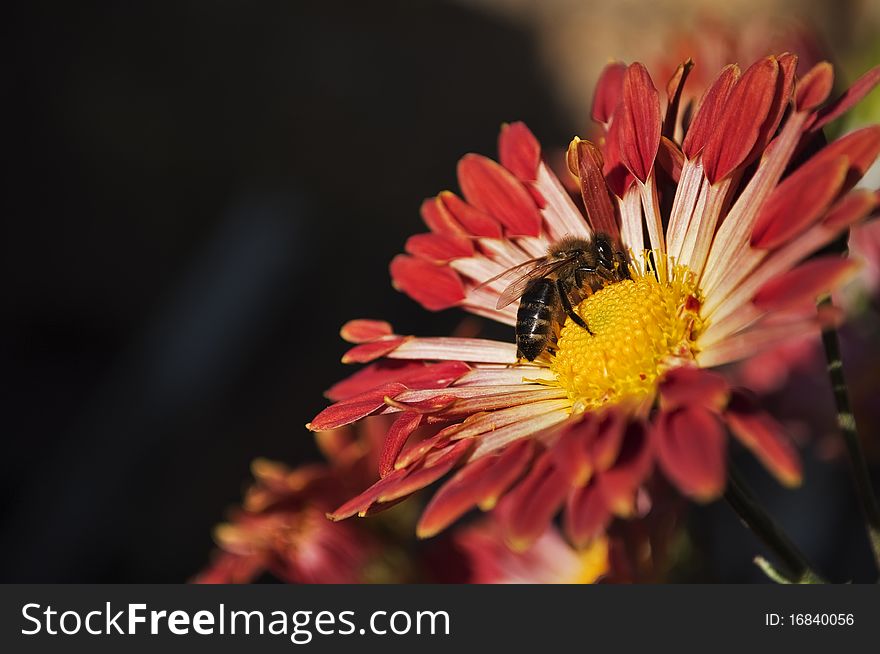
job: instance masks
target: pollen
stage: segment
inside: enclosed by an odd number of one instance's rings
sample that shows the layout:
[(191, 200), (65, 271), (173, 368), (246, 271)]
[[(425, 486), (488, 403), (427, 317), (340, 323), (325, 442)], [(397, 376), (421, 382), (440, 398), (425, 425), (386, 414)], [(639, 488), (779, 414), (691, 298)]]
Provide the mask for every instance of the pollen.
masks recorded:
[(702, 303), (693, 273), (685, 266), (668, 266), (668, 280), (661, 280), (653, 270), (642, 272), (634, 269), (631, 279), (609, 284), (591, 295), (574, 308), (589, 326), (590, 332), (568, 319), (562, 328), (550, 367), (555, 374), (557, 383), (565, 389), (576, 412), (595, 409), (610, 404), (643, 400), (653, 397), (659, 378), (668, 369), (692, 360), (697, 352), (696, 339), (702, 326), (698, 311)]

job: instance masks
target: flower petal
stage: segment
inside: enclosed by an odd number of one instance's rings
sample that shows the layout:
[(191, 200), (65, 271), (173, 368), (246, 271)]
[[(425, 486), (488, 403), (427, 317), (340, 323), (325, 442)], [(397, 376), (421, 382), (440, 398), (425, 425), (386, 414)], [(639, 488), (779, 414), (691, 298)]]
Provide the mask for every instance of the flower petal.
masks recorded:
[[(447, 337), (426, 337), (424, 338), (412, 338), (408, 340), (390, 354), (388, 358), (401, 359), (452, 360), (485, 363), (515, 364), (517, 360), (515, 344), (483, 339)], [(523, 366), (524, 371), (528, 370), (529, 366)]]
[(401, 383), (390, 383), (331, 405), (319, 413), (306, 427), (312, 431), (322, 431), (337, 428), (357, 421), (371, 414), (385, 406), (384, 397), (398, 395), (407, 388)]
[(830, 157), (818, 155), (787, 178), (776, 188), (760, 211), (751, 235), (751, 246), (760, 249), (774, 249), (803, 231), (823, 214), (838, 195), (849, 168), (849, 159), (844, 156)]
[(857, 271), (859, 267), (858, 262), (834, 256), (826, 256), (811, 260), (770, 280), (762, 286), (753, 299), (754, 306), (763, 311), (782, 311), (802, 305), (814, 303), (818, 297), (836, 288)]
[(849, 169), (843, 190), (849, 190), (864, 176), (877, 159), (880, 149), (880, 125), (871, 125), (850, 133), (829, 144), (813, 158), (822, 157), (846, 156), (849, 161)]
[(842, 95), (829, 105), (817, 112), (815, 121), (810, 126), (811, 131), (818, 130), (848, 111), (865, 97), (880, 81), (880, 64), (868, 71), (863, 75), (848, 89)]
[(450, 191), (444, 191), (437, 196), (439, 203), (470, 235), (481, 238), (501, 238), (503, 234), (501, 224), (492, 217), (469, 204)]
[(666, 373), (660, 385), (660, 404), (661, 410), (668, 412), (689, 406), (699, 406), (719, 413), (726, 405), (730, 396), (730, 388), (724, 376), (713, 372), (701, 369), (695, 366), (681, 366), (673, 369)]
[(617, 459), (611, 468), (597, 475), (597, 484), (606, 504), (614, 514), (623, 517), (630, 517), (635, 513), (637, 491), (651, 470), (653, 460), (651, 445), (645, 426), (640, 422), (627, 423)]
[(593, 120), (602, 123), (608, 123), (611, 119), (622, 95), (623, 81), (627, 68), (623, 62), (611, 62), (603, 69), (596, 84), (591, 113)]
[(776, 57), (779, 68), (779, 73), (776, 80), (776, 87), (766, 118), (759, 131), (759, 135), (751, 152), (746, 158), (746, 162), (751, 161), (762, 154), (776, 133), (784, 114), (791, 104), (795, 82), (798, 57), (790, 53), (785, 53)]
[(712, 184), (728, 175), (745, 161), (759, 137), (775, 96), (777, 78), (779, 74), (779, 64), (775, 57), (766, 57), (752, 65), (736, 83), (725, 102), (719, 122), (714, 125), (703, 152), (704, 167), (707, 179)]
[(661, 139), (657, 157), (657, 161), (673, 182), (678, 183), (685, 163), (685, 159), (683, 154), (675, 144), (671, 140), (664, 136)]
[(458, 168), (459, 183), (466, 200), (475, 207), (487, 213), (507, 227), (508, 236), (538, 236), (541, 232), (542, 219), (535, 201), (524, 186), (512, 174), (499, 164), (481, 155), (467, 154), (459, 161)]
[(598, 420), (596, 414), (586, 413), (577, 421), (572, 423), (564, 429), (553, 445), (551, 450), (560, 473), (568, 479), (568, 484), (572, 486), (583, 486), (589, 481), (593, 474), (594, 469), (593, 462), (589, 447), (594, 439), (598, 428)]
[(693, 60), (689, 58), (680, 64), (667, 84), (667, 109), (663, 124), (662, 135), (668, 139), (674, 139), (681, 95), (683, 89), (687, 78), (694, 65)]
[[(433, 453), (433, 457), (427, 457), (423, 466), (412, 469), (406, 469), (408, 474), (394, 483), (383, 487), (377, 497), (377, 501), (383, 503), (400, 499), (430, 485), (445, 475), (466, 455), (473, 445), (472, 441), (459, 441)], [(386, 476), (385, 480), (395, 475), (396, 471)]]
[(627, 418), (624, 410), (617, 410), (610, 408), (598, 416), (598, 423), (594, 438), (590, 444), (590, 450), (591, 458), (597, 470), (602, 471), (610, 469), (618, 461), (627, 429)]
[(727, 99), (740, 77), (740, 71), (738, 65), (730, 64), (723, 69), (713, 84), (704, 94), (700, 101), (699, 107), (688, 129), (682, 144), (682, 151), (688, 160), (692, 160), (703, 150), (713, 132), (718, 129), (722, 114), (727, 103)]
[(570, 401), (566, 399), (552, 399), (511, 406), (488, 412), (475, 413), (459, 424), (444, 430), (452, 440), (475, 437), (485, 434), (494, 433), (504, 427), (538, 415), (563, 412), (570, 407)]
[(602, 171), (604, 163), (601, 152), (595, 145), (588, 141), (583, 141), (576, 137), (569, 146), (568, 163), (570, 171), (578, 177), (581, 194), (591, 225), (595, 230), (607, 233), (613, 237), (618, 239), (619, 230), (608, 188)]
[(571, 490), (566, 503), (564, 517), (564, 527), (566, 535), (575, 547), (582, 548), (605, 531), (611, 521), (612, 516), (598, 487), (596, 481), (581, 487)]
[(734, 435), (762, 461), (765, 466), (786, 486), (796, 486), (802, 481), (802, 469), (799, 456), (789, 440), (784, 435), (784, 431), (781, 425), (765, 412), (761, 411), (750, 397), (740, 392), (734, 394), (732, 401), (725, 414), (726, 421)]
[(325, 396), (332, 401), (340, 401), (368, 391), (384, 384), (395, 382), (403, 384), (410, 389), (445, 388), (472, 370), (467, 364), (459, 361), (446, 361), (433, 364), (426, 364), (421, 361), (393, 360), (381, 360), (366, 367), (334, 385), (325, 392)]
[(390, 323), (383, 321), (363, 319), (357, 319), (346, 322), (340, 330), (340, 336), (348, 342), (357, 344), (367, 342), (378, 339), (385, 336), (389, 336), (393, 334), (393, 329)]
[(566, 236), (581, 236), (587, 238), (591, 237), (592, 232), (587, 222), (556, 175), (543, 161), (538, 168), (538, 178), (534, 186), (535, 190), (541, 194), (545, 202), (542, 212), (546, 225), (549, 238), (557, 240)]
[(473, 256), (474, 252), (473, 241), (469, 238), (444, 234), (427, 233), (413, 235), (408, 238), (405, 245), (405, 249), (409, 254), (436, 264), (443, 264), (455, 259)]
[(379, 477), (385, 477), (395, 469), (394, 465), (407, 440), (420, 424), (423, 416), (417, 413), (405, 412), (394, 421), (389, 429), (383, 444), (379, 460)]
[(628, 67), (623, 80), (623, 96), (622, 128), (619, 134), (621, 161), (638, 180), (644, 183), (652, 171), (661, 136), (661, 121), (659, 101), (659, 95), (646, 68), (641, 63), (634, 63)]
[(367, 363), (387, 355), (406, 341), (408, 337), (398, 336), (400, 337), (385, 337), (381, 339), (357, 345), (346, 352), (341, 359), (343, 363), (349, 364), (354, 363)]
[(536, 181), (538, 168), (541, 161), (541, 149), (539, 143), (533, 134), (522, 121), (502, 125), (498, 145), (500, 163), (522, 181)]
[(822, 227), (832, 230), (846, 227), (864, 218), (880, 204), (880, 196), (866, 189), (858, 189), (850, 193), (836, 203), (822, 220)]
[(418, 538), (426, 538), (437, 534), (470, 510), (478, 505), (485, 510), (491, 509), (508, 488), (519, 478), (534, 455), (534, 442), (527, 440), (523, 440), (512, 445), (501, 452), (481, 459), (465, 466), (436, 492), (422, 514), (417, 527)]
[(555, 374), (547, 368), (541, 367), (527, 367), (521, 366), (511, 367), (488, 364), (489, 365), (478, 365), (455, 381), (455, 386), (491, 385), (509, 385), (521, 383), (533, 383), (538, 380), (549, 381), (556, 379)]
[(420, 206), (420, 213), (423, 221), (426, 225), (433, 233), (454, 236), (468, 236), (469, 232), (460, 224), (446, 207), (439, 196), (425, 199)]
[(401, 411), (419, 414), (433, 414), (442, 412), (448, 410), (459, 401), (459, 398), (451, 394), (429, 390), (426, 394), (427, 396), (422, 399), (406, 401), (399, 400), (392, 396), (386, 396), (385, 402), (388, 406)]
[(781, 343), (804, 335), (817, 333), (823, 326), (840, 322), (840, 314), (835, 311), (829, 311), (814, 318), (797, 320), (784, 324), (768, 324), (760, 323), (745, 330), (719, 340), (703, 349), (696, 357), (699, 366), (706, 368), (719, 366), (751, 357), (760, 352)]
[(472, 454), (472, 459), (477, 459), (520, 439), (526, 437), (535, 438), (555, 428), (568, 419), (568, 411), (564, 409), (538, 414), (534, 414), (523, 420), (498, 429), (483, 436)]
[(690, 407), (661, 413), (655, 426), (655, 446), (661, 468), (667, 477), (685, 494), (699, 501), (710, 501), (717, 498), (724, 489), (726, 478), (725, 462), (726, 458), (726, 439), (716, 416), (705, 408)]
[(394, 287), (408, 295), (429, 310), (437, 311), (455, 306), (465, 298), (465, 292), (460, 278), (451, 268), (438, 266), (426, 261), (407, 255), (397, 255), (389, 265)]
[(523, 551), (544, 533), (553, 517), (560, 509), (568, 490), (568, 486), (563, 475), (559, 475), (551, 454), (544, 452), (532, 466), (527, 476), (500, 500), (497, 513), (500, 524), (504, 530), (509, 545), (516, 551)]
[(391, 487), (398, 483), (406, 477), (409, 471), (405, 469), (395, 470), (395, 471), (378, 481), (361, 493), (345, 503), (332, 512), (327, 514), (327, 517), (334, 522), (346, 519), (355, 515), (365, 515), (370, 508), (375, 503), (386, 487)]
[(811, 111), (826, 100), (833, 88), (834, 76), (833, 67), (827, 60), (818, 63), (797, 82), (795, 97), (795, 106), (797, 111)]

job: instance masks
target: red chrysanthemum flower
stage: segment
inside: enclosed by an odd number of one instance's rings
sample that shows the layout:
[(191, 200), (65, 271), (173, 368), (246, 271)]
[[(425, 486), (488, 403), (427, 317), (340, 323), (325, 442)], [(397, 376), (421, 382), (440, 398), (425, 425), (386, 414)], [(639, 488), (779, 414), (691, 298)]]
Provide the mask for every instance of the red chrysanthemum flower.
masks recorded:
[[(459, 469), (434, 495), (417, 526), (421, 536), (434, 535), (473, 507), (494, 510), (509, 543), (522, 549), (539, 538), (560, 509), (568, 540), (581, 547), (603, 532), (613, 516), (629, 517), (649, 502), (642, 486), (657, 466), (683, 494), (704, 502), (719, 497), (725, 486), (728, 430), (787, 485), (800, 482), (800, 461), (778, 424), (712, 368), (748, 358), (761, 349), (834, 321), (836, 316), (816, 313), (814, 299), (838, 286), (853, 271), (853, 263), (835, 256), (809, 257), (877, 208), (877, 194), (852, 188), (880, 152), (880, 126), (865, 128), (825, 145), (821, 127), (848, 110), (880, 80), (880, 67), (870, 71), (836, 101), (825, 103), (832, 86), (832, 67), (822, 62), (796, 80), (796, 56), (785, 54), (761, 59), (743, 72), (734, 64), (723, 69), (687, 122), (679, 116), (679, 101), (689, 68), (683, 63), (668, 85), (665, 114), (651, 77), (642, 65), (609, 64), (599, 80), (592, 115), (605, 131), (599, 146), (575, 138), (568, 151), (568, 168), (578, 180), (582, 197), (573, 200), (542, 159), (539, 144), (523, 123), (504, 125), (499, 141), (499, 163), (472, 153), (461, 159), (457, 170), (463, 199), (448, 191), (424, 202), (421, 215), (431, 232), (411, 237), (390, 268), (395, 286), (431, 310), (455, 307), (514, 326), (516, 305), (495, 309), (503, 283), (482, 284), (507, 268), (546, 254), (551, 244), (569, 235), (591, 240), (597, 230), (608, 234), (629, 252), (631, 279), (610, 283), (588, 296), (573, 309), (591, 327), (589, 332), (568, 319), (553, 347), (531, 362), (519, 361), (514, 343), (462, 338), (425, 338), (397, 335), (386, 322), (354, 321), (343, 328), (342, 337), (355, 344), (343, 360), (371, 364), (327, 392), (334, 403), (308, 425), (313, 430), (333, 429), (379, 412), (398, 416), (386, 438), (378, 482), (331, 514), (336, 520), (379, 510)], [(423, 424), (441, 428), (434, 435), (405, 447), (412, 433)]]

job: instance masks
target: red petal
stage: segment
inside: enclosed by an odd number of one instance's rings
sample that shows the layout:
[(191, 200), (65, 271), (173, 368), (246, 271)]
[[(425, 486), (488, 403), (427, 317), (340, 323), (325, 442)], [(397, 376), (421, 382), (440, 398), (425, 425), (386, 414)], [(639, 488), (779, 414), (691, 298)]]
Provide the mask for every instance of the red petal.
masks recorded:
[(611, 521), (612, 516), (598, 487), (597, 483), (593, 482), (583, 487), (572, 490), (566, 504), (564, 518), (564, 526), (566, 534), (575, 547), (580, 548), (586, 546), (589, 542), (603, 533)]
[(623, 125), (619, 133), (621, 161), (634, 176), (644, 183), (652, 171), (658, 148), (661, 134), (661, 121), (659, 101), (659, 95), (645, 67), (638, 62), (628, 66), (623, 83)]
[(725, 485), (726, 439), (716, 416), (708, 410), (700, 408), (686, 408), (660, 414), (657, 420), (654, 437), (659, 463), (665, 474), (683, 493), (701, 501), (710, 501), (721, 495)]
[(718, 129), (721, 116), (730, 93), (740, 76), (740, 70), (734, 63), (724, 68), (717, 79), (701, 98), (700, 105), (688, 129), (682, 145), (682, 151), (687, 158), (691, 160), (702, 151), (713, 132)]
[(465, 237), (431, 233), (410, 236), (406, 242), (405, 249), (408, 253), (436, 264), (444, 264), (454, 259), (473, 256), (474, 248), (472, 240)]
[(465, 292), (460, 278), (451, 268), (437, 266), (426, 261), (406, 255), (398, 255), (391, 261), (390, 270), (395, 288), (405, 293), (429, 310), (436, 311), (455, 306), (465, 299)]
[(678, 183), (685, 160), (684, 155), (674, 143), (665, 136), (661, 138), (660, 146), (658, 151), (657, 160), (661, 167), (674, 182)]
[(358, 514), (364, 515), (376, 501), (385, 489), (398, 483), (407, 476), (409, 471), (405, 469), (396, 470), (378, 481), (361, 493), (327, 515), (327, 517), (334, 521), (342, 520)]
[(842, 115), (863, 99), (880, 81), (880, 65), (873, 68), (860, 77), (851, 87), (832, 103), (818, 112), (815, 121), (810, 127), (811, 131), (815, 131)]
[(476, 237), (495, 238), (502, 238), (501, 224), (490, 216), (467, 203), (450, 191), (444, 191), (437, 197), (441, 204), (469, 234)]
[(450, 438), (446, 429), (445, 429), (431, 437), (417, 442), (406, 448), (404, 452), (398, 456), (395, 467), (400, 468), (409, 467), (424, 459), (432, 451), (445, 446), (450, 442)]
[(383, 360), (366, 367), (331, 387), (324, 394), (329, 400), (340, 401), (371, 390), (383, 384), (394, 382), (404, 384), (410, 389), (445, 388), (469, 371), (470, 367), (464, 362), (446, 361), (428, 365), (421, 361), (399, 360)]
[(751, 235), (751, 246), (760, 249), (773, 249), (785, 243), (818, 220), (838, 194), (844, 181), (849, 165), (848, 157), (840, 156), (829, 159), (823, 151), (786, 178), (773, 192), (760, 210)]
[(623, 441), (627, 427), (627, 418), (623, 411), (617, 411), (610, 409), (598, 417), (598, 428), (590, 445), (590, 451), (593, 463), (598, 471), (606, 470), (616, 463), (620, 454)]
[(776, 80), (776, 87), (774, 95), (767, 113), (767, 117), (762, 125), (757, 139), (750, 153), (746, 158), (746, 163), (761, 155), (775, 134), (785, 112), (791, 103), (795, 82), (798, 59), (796, 55), (787, 53), (776, 57), (779, 68), (779, 73)]
[(719, 122), (706, 128), (712, 130), (703, 152), (704, 169), (708, 181), (712, 184), (725, 177), (746, 160), (760, 136), (777, 92), (776, 84), (779, 73), (779, 62), (773, 57), (767, 57), (755, 63), (746, 71), (733, 88), (725, 102)]
[(500, 163), (522, 181), (535, 181), (541, 158), (541, 150), (540, 145), (532, 133), (523, 122), (516, 122), (502, 125), (498, 146)]
[(833, 256), (827, 256), (813, 259), (770, 280), (763, 285), (753, 298), (754, 305), (759, 309), (765, 311), (780, 311), (814, 303), (819, 296), (831, 291), (857, 270), (859, 266), (856, 261)]
[(385, 406), (385, 397), (397, 395), (407, 388), (403, 384), (391, 383), (334, 404), (321, 411), (306, 427), (312, 431), (322, 431), (337, 428), (357, 421)]
[(342, 362), (347, 364), (354, 363), (368, 363), (384, 356), (393, 351), (409, 338), (407, 337), (392, 337), (379, 340), (360, 344), (348, 350), (342, 357)]
[(340, 330), (341, 337), (348, 342), (355, 343), (362, 343), (378, 339), (384, 336), (388, 336), (393, 334), (393, 329), (389, 322), (364, 319), (357, 319), (346, 322)]
[(383, 444), (379, 462), (379, 475), (383, 478), (394, 470), (394, 465), (407, 440), (421, 422), (422, 416), (417, 413), (405, 412), (396, 419), (389, 429)]
[(443, 234), (453, 236), (468, 236), (468, 231), (456, 220), (452, 214), (446, 207), (439, 196), (423, 200), (420, 210), (423, 221), (431, 231), (437, 234)]
[(459, 183), (466, 200), (475, 207), (487, 213), (502, 223), (507, 228), (509, 236), (538, 236), (541, 231), (542, 219), (535, 201), (525, 187), (509, 172), (499, 164), (481, 155), (467, 154), (459, 161), (458, 168)]
[(565, 429), (553, 445), (552, 452), (557, 467), (562, 475), (566, 477), (570, 486), (582, 486), (588, 482), (593, 473), (593, 465), (589, 450), (589, 446), (595, 437), (598, 426), (598, 418), (593, 414), (585, 414), (580, 421), (574, 423)]
[[(425, 466), (407, 469), (410, 473), (395, 483), (384, 487), (378, 497), (379, 502), (390, 502), (407, 496), (430, 485), (448, 473), (468, 452), (474, 445), (473, 440), (463, 440), (448, 446), (443, 450), (436, 452), (436, 458), (426, 460)], [(396, 473), (391, 473), (385, 479), (392, 477)]]
[(750, 398), (741, 393), (736, 393), (725, 415), (726, 421), (734, 435), (761, 460), (765, 467), (787, 486), (797, 486), (802, 480), (802, 470), (799, 456), (789, 440), (785, 437), (783, 427), (766, 413), (760, 410)]
[(602, 148), (604, 159), (603, 173), (609, 188), (616, 196), (622, 198), (625, 193), (636, 180), (621, 161), (620, 135), (624, 121), (622, 117), (623, 105), (619, 104), (617, 109), (615, 118), (610, 126)]
[(876, 160), (880, 151), (880, 125), (873, 125), (854, 131), (830, 143), (812, 158), (823, 157), (846, 156), (849, 160), (849, 170), (843, 190), (849, 190), (863, 177)]
[(668, 412), (689, 406), (699, 406), (714, 411), (720, 412), (727, 404), (730, 394), (730, 389), (724, 377), (717, 373), (690, 366), (671, 369), (665, 376), (660, 386), (660, 405), (662, 410)]
[(572, 173), (578, 176), (581, 193), (591, 226), (598, 231), (604, 232), (614, 237), (619, 234), (619, 230), (603, 172), (604, 161), (600, 150), (592, 142), (574, 139), (569, 147), (569, 169), (573, 168)]
[(694, 65), (693, 60), (689, 58), (680, 64), (667, 84), (667, 107), (666, 114), (663, 125), (662, 134), (669, 139), (673, 139), (675, 134), (681, 94), (688, 76)]
[(623, 81), (627, 68), (622, 62), (614, 62), (607, 65), (600, 75), (596, 85), (593, 101), (591, 115), (594, 120), (601, 123), (608, 123), (614, 113), (622, 94)]
[(829, 211), (822, 222), (823, 226), (833, 229), (843, 228), (857, 222), (871, 213), (880, 202), (880, 198), (877, 194), (866, 189), (859, 189), (850, 193), (838, 201)]
[(832, 90), (834, 78), (833, 67), (828, 61), (822, 61), (817, 64), (800, 79), (797, 83), (795, 98), (795, 106), (797, 111), (811, 111), (826, 100)]
[(520, 551), (525, 549), (544, 533), (554, 515), (558, 512), (568, 491), (567, 481), (555, 466), (551, 454), (546, 452), (533, 465), (528, 475), (501, 499), (498, 510), (499, 522), (505, 530), (508, 542), (513, 549)]
[(386, 404), (397, 408), (404, 411), (409, 411), (421, 414), (428, 414), (437, 413), (448, 409), (458, 402), (459, 398), (453, 395), (439, 393), (423, 400), (407, 402), (397, 401), (392, 397), (386, 398)]
[(485, 510), (490, 509), (504, 492), (518, 479), (533, 456), (534, 446), (532, 441), (526, 439), (517, 442), (506, 448), (499, 454), (489, 455), (467, 465), (445, 484), (435, 494), (422, 514), (417, 527), (417, 533), (420, 538), (430, 537), (441, 531), (474, 507), (479, 505)]
[(611, 468), (597, 476), (598, 487), (607, 505), (613, 513), (623, 516), (631, 516), (635, 512), (637, 491), (651, 471), (653, 459), (651, 446), (645, 426), (639, 422), (628, 423), (617, 460)]

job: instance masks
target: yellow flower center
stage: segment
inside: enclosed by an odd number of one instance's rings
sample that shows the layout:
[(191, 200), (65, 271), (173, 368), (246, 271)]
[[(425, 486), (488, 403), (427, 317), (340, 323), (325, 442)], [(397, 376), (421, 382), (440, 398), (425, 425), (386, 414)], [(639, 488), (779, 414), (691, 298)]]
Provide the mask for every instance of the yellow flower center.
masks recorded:
[(667, 370), (692, 359), (696, 353), (695, 339), (702, 326), (699, 316), (700, 298), (694, 275), (686, 266), (669, 266), (669, 281), (659, 281), (652, 270), (645, 272), (633, 271), (632, 279), (609, 284), (580, 303), (575, 309), (588, 325), (592, 334), (568, 319), (561, 330), (556, 353), (549, 366), (573, 403), (573, 411), (590, 410), (609, 404), (652, 397), (659, 377)]

